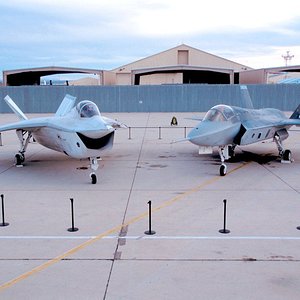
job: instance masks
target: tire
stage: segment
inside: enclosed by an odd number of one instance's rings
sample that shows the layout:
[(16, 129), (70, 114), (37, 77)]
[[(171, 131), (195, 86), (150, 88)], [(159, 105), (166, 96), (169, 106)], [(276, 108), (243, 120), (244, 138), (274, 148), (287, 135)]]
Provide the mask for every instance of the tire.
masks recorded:
[(22, 153), (17, 153), (15, 156), (16, 165), (22, 165), (24, 163), (25, 159), (24, 155), (20, 154)]
[(227, 168), (226, 165), (222, 164), (220, 168), (220, 176), (225, 176), (227, 172)]
[(96, 174), (91, 174), (91, 178), (92, 184), (96, 184), (97, 183), (97, 179)]
[(283, 154), (282, 160), (283, 159), (285, 161), (291, 161), (291, 151), (289, 150), (285, 150)]

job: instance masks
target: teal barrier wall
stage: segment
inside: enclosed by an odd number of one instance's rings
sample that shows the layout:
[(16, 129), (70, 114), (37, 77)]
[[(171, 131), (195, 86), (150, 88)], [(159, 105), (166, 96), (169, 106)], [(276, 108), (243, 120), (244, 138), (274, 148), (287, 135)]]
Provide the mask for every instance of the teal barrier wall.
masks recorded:
[[(95, 102), (103, 112), (202, 112), (206, 111), (211, 107), (220, 103), (239, 106), (243, 106), (241, 99), (239, 85), (202, 85), (195, 84), (191, 85), (174, 85), (140, 86), (33, 86), (11, 87), (0, 87), (0, 113), (12, 112), (2, 99), (8, 94), (20, 107), (25, 113), (42, 113), (55, 112), (66, 93), (70, 94), (77, 97), (77, 101), (88, 99)], [(300, 103), (300, 85), (295, 84), (268, 85), (248, 85), (248, 89), (252, 99), (255, 108), (273, 107), (286, 111), (293, 111)]]

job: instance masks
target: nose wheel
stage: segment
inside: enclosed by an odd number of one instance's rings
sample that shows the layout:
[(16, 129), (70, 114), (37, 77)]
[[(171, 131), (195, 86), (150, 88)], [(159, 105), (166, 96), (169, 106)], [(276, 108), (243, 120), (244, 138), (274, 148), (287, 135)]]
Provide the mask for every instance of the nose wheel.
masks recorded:
[(227, 172), (227, 166), (226, 165), (222, 163), (222, 165), (220, 167), (220, 176), (225, 176)]
[(90, 160), (90, 166), (93, 172), (90, 174), (91, 182), (92, 184), (96, 184), (97, 182), (97, 177), (95, 173), (95, 172), (98, 168), (99, 167), (98, 162), (98, 158), (96, 157), (91, 157)]
[(97, 182), (97, 177), (95, 173), (94, 172), (90, 174), (91, 182), (92, 184), (96, 184)]

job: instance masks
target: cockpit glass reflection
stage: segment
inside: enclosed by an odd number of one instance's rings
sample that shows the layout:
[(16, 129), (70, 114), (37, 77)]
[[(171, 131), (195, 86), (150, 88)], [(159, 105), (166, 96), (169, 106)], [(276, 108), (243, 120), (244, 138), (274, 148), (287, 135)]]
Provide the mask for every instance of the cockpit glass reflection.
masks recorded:
[(98, 108), (96, 104), (90, 101), (81, 101), (81, 102), (77, 104), (76, 108), (80, 117), (85, 118), (90, 118), (96, 115), (100, 115), (99, 109)]
[(209, 110), (206, 114), (203, 120), (205, 120), (217, 122), (227, 121), (235, 116), (233, 111), (231, 107), (230, 106), (222, 105), (217, 105)]

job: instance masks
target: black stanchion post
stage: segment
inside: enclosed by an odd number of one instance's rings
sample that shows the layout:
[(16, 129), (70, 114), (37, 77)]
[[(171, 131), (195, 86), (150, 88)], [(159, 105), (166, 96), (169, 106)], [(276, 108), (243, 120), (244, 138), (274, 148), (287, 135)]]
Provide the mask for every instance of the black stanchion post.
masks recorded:
[(72, 222), (72, 226), (73, 227), (69, 228), (68, 229), (69, 232), (73, 232), (78, 231), (78, 228), (74, 227), (74, 211), (73, 202), (73, 198), (70, 198), (71, 204), (71, 214)]
[(159, 139), (161, 139), (161, 127), (159, 127)]
[(1, 195), (2, 211), (2, 223), (0, 223), (1, 228), (2, 227), (10, 225), (8, 224), (10, 223), (6, 223), (5, 221), (4, 212), (4, 196), (2, 193)]
[(128, 127), (129, 131), (129, 138), (127, 139), (131, 139), (131, 127)]
[(230, 233), (230, 230), (226, 229), (226, 212), (227, 200), (225, 199), (223, 200), (224, 206), (224, 224), (223, 229), (220, 229), (219, 232), (223, 234), (227, 234)]
[(149, 211), (149, 229), (143, 233), (147, 234), (145, 235), (154, 235), (156, 232), (152, 230), (151, 225), (152, 225), (151, 222), (151, 201), (148, 201)]

